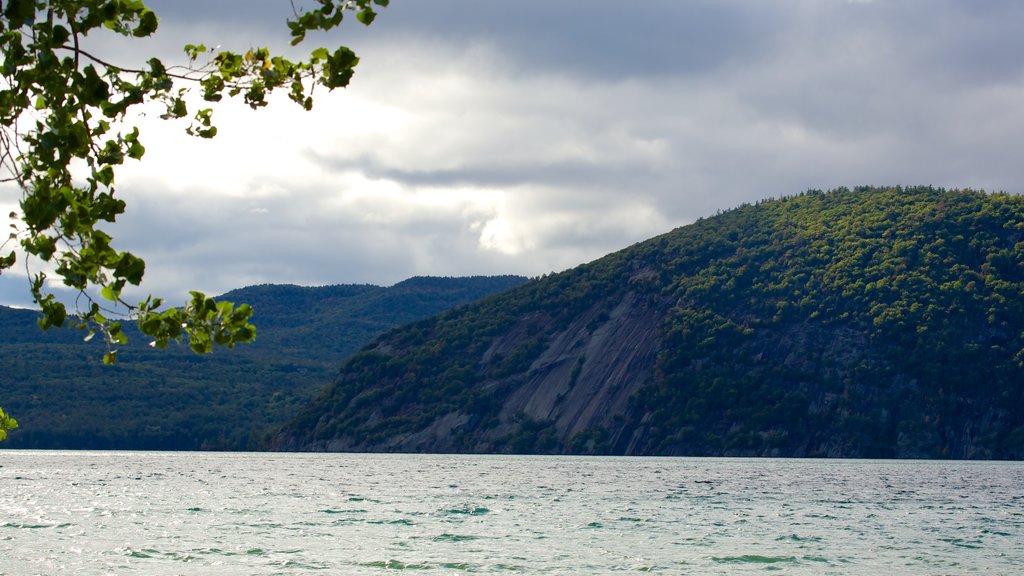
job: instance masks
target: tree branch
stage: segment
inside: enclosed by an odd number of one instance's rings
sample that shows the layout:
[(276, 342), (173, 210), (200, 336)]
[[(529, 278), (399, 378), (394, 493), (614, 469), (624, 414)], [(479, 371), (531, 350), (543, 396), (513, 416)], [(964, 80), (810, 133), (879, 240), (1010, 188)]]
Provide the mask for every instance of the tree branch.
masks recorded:
[[(64, 45), (57, 47), (59, 49), (73, 51), (76, 55), (76, 65), (78, 55), (84, 56), (91, 61), (117, 73), (140, 74), (146, 74), (150, 72), (142, 69), (128, 68), (117, 65), (103, 59), (79, 47), (76, 39), (76, 43), (74, 46)], [(195, 74), (206, 75), (210, 73), (207, 69), (209, 64), (201, 68), (195, 69), (178, 65), (168, 68), (167, 77), (195, 82), (201, 81), (202, 78), (192, 75), (173, 73), (169, 70), (178, 69), (184, 69)]]

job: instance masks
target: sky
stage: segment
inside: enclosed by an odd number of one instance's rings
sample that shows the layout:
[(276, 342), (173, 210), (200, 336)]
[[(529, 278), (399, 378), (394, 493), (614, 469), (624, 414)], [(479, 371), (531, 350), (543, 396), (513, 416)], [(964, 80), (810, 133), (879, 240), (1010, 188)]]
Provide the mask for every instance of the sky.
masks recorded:
[[(214, 118), (221, 132), (210, 142), (187, 137), (184, 124), (161, 121), (153, 113), (137, 119), (147, 155), (117, 172), (118, 191), (129, 207), (110, 230), (118, 246), (147, 260), (146, 280), (131, 296), (153, 293), (181, 303), (193, 289), (215, 294), (257, 283), (390, 285), (415, 275), (453, 276), (503, 274), (539, 275), (564, 270), (743, 203), (816, 189), (863, 185), (929, 185), (1021, 192), (1024, 179), (1024, 3), (1014, 0), (546, 0), (393, 0), (368, 29), (353, 21), (329, 34), (311, 35), (301, 47), (348, 45), (362, 58), (349, 89), (319, 93), (311, 113), (284, 100), (258, 112), (232, 102), (218, 107)], [(288, 53), (289, 0), (149, 0), (162, 21), (154, 39), (123, 44), (97, 37), (95, 49), (115, 59), (159, 55), (168, 63), (180, 60), (181, 46), (193, 42), (239, 50), (260, 45)], [(0, 304), (30, 305), (27, 281), (21, 266), (0, 276)], [(16, 208), (18, 191), (0, 187), (2, 215)]]

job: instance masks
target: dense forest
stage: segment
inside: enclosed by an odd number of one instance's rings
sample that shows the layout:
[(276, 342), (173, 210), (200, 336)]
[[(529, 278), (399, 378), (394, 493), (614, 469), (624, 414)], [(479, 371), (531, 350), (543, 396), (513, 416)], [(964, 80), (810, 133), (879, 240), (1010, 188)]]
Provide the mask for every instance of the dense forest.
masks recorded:
[(565, 272), (544, 277), (494, 297), (390, 332), (349, 358), (333, 384), (274, 438), (277, 449), (332, 450), (969, 458), (1024, 459), (1024, 197), (967, 190), (896, 187), (817, 191), (738, 207)]
[(174, 449), (250, 449), (259, 446), (268, 428), (285, 422), (323, 386), (331, 381), (344, 358), (387, 330), (521, 284), (527, 279), (514, 276), (459, 278), (413, 278), (387, 288), (368, 285), (342, 285), (311, 288), (286, 285), (262, 285), (225, 293), (224, 300), (253, 304), (258, 334), (254, 343), (201, 356), (191, 353), (185, 345), (160, 351), (149, 348), (144, 337), (130, 330), (130, 345), (120, 352), (116, 366), (102, 365), (103, 344), (83, 341), (83, 333), (73, 329), (40, 331), (36, 312), (0, 307), (0, 395), (4, 408), (18, 419), (20, 426), (2, 446), (10, 448)]

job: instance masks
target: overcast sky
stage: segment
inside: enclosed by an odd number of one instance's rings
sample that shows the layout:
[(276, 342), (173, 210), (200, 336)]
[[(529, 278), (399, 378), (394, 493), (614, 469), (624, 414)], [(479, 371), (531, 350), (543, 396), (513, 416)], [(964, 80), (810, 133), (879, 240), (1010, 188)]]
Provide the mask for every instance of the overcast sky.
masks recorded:
[[(118, 172), (119, 189), (129, 208), (112, 230), (119, 248), (134, 251), (148, 262), (144, 289), (179, 302), (191, 288), (214, 294), (256, 283), (334, 284), (365, 283), (388, 285), (414, 275), (541, 274), (565, 269), (744, 202), (836, 186), (918, 184), (1021, 192), (1024, 170), (1024, 2), (1013, 0), (562, 0), (556, 1), (394, 0), (371, 27), (349, 26), (329, 35), (309, 36), (307, 47), (351, 45), (362, 59), (350, 89), (320, 94), (313, 112), (303, 112), (287, 101), (257, 112), (232, 104), (215, 112), (221, 134), (210, 143), (186, 137), (182, 125), (141, 118), (146, 157)], [(104, 48), (127, 58), (151, 51), (171, 62), (188, 42), (242, 50), (259, 44), (287, 50), (288, 0), (163, 0), (150, 2), (162, 19), (157, 38), (127, 52), (117, 46)], [(28, 304), (26, 280), (15, 273), (0, 276), (0, 304)], [(17, 193), (1, 191), (5, 216)]]

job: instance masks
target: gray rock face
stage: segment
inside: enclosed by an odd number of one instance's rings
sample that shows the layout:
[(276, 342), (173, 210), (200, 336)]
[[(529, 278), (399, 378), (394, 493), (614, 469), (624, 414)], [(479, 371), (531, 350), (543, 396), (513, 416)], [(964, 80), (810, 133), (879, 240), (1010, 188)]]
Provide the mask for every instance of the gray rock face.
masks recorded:
[[(651, 300), (632, 291), (616, 295), (614, 302), (599, 301), (560, 328), (558, 318), (546, 313), (526, 313), (503, 332), (492, 338), (478, 361), (481, 371), (486, 372), (514, 352), (535, 342), (537, 334), (545, 334), (544, 345), (525, 371), (481, 381), (476, 385), (499, 405), (492, 418), (485, 418), (459, 410), (442, 413), (417, 432), (404, 432), (360, 442), (348, 435), (310, 441), (295, 433), (280, 435), (275, 448), (291, 450), (418, 452), (487, 452), (504, 449), (505, 440), (521, 431), (526, 423), (545, 423), (544, 428), (553, 444), (543, 451), (562, 451), (575, 438), (589, 430), (599, 429), (614, 431), (609, 441), (624, 453), (633, 453), (636, 447), (635, 426), (627, 426), (622, 418), (630, 409), (630, 398), (642, 387), (653, 383), (655, 362), (659, 347), (659, 321), (664, 311), (651, 304)], [(392, 354), (402, 354), (399, 348), (386, 341), (379, 342), (377, 350)], [(380, 412), (372, 411), (361, 426), (372, 428), (381, 418)], [(318, 425), (322, 428), (331, 427), (332, 418), (324, 415)]]
[[(550, 344), (532, 364), (525, 376), (510, 382), (498, 382), (493, 384), (497, 389), (515, 383), (505, 400), (498, 419), (509, 423), (518, 414), (534, 420), (553, 422), (559, 439), (564, 441), (590, 428), (598, 427), (609, 428), (614, 426), (615, 417), (627, 411), (629, 398), (643, 386), (653, 382), (653, 368), (658, 345), (657, 325), (660, 314), (658, 310), (640, 304), (639, 299), (634, 293), (627, 293), (605, 318), (600, 318), (600, 312), (592, 308), (554, 336)], [(508, 343), (495, 341), (495, 346)]]

